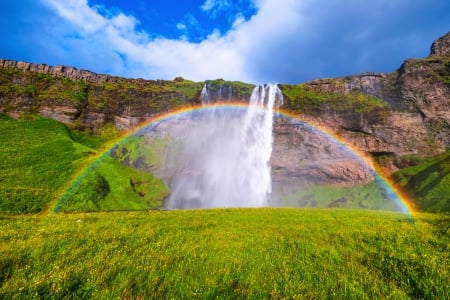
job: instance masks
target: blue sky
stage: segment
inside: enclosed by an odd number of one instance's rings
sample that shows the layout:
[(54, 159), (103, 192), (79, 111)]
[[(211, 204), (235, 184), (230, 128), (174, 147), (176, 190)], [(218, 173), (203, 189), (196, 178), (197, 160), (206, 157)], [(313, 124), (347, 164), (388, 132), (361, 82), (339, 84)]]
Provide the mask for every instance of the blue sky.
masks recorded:
[(198, 81), (219, 78), (257, 83), (299, 83), (318, 78), (344, 76), (368, 71), (381, 72), (391, 72), (398, 68), (404, 59), (426, 57), (429, 53), (432, 41), (450, 31), (450, 1), (446, 0), (259, 0), (209, 0), (187, 1), (159, 0), (29, 0), (11, 1), (0, 1), (0, 58), (19, 60), (52, 65), (68, 65), (97, 72), (120, 76), (150, 79), (172, 79), (178, 76)]

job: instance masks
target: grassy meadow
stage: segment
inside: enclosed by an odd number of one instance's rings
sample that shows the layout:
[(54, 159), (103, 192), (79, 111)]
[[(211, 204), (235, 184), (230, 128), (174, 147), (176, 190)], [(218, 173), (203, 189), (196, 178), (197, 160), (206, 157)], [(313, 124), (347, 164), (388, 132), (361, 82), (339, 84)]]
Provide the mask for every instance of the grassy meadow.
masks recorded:
[(124, 298), (159, 299), (163, 298), (178, 299), (188, 298), (201, 299), (219, 298), (224, 299), (248, 298), (257, 299), (271, 298), (330, 299), (446, 299), (450, 298), (449, 229), (450, 216), (441, 214), (419, 214), (413, 219), (401, 214), (366, 211), (311, 209), (219, 209), (211, 210), (123, 212), (18, 216), (7, 215), (0, 218), (0, 299), (33, 299), (88, 298), (101, 299)]
[[(0, 113), (0, 272), (0, 299), (186, 299), (240, 299), (294, 298), (305, 299), (450, 299), (450, 215), (417, 213), (413, 218), (400, 213), (364, 210), (267, 208), (261, 209), (228, 209), (176, 211), (159, 210), (168, 190), (161, 180), (131, 167), (140, 160), (132, 147), (115, 147), (114, 157), (106, 155), (92, 163), (104, 151), (105, 143), (116, 134), (106, 127), (99, 137), (70, 129), (61, 123), (32, 115), (23, 115), (18, 121)], [(397, 177), (406, 185), (424, 170), (445, 174), (447, 157), (441, 159), (421, 161)], [(355, 194), (341, 194), (334, 190), (323, 191), (315, 201), (334, 196), (344, 197), (355, 207), (366, 205), (368, 189), (364, 189)], [(158, 161), (156, 155), (164, 141), (160, 141), (141, 164), (150, 167)], [(140, 149), (141, 138), (130, 138), (130, 144)], [(423, 183), (437, 183), (436, 177)]]

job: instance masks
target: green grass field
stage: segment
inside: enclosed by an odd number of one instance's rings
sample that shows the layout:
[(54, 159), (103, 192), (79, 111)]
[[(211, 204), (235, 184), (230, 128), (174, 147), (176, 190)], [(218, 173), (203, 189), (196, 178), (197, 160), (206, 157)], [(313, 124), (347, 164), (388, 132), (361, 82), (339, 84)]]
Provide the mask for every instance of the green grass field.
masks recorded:
[(105, 299), (125, 298), (156, 299), (209, 299), (213, 298), (228, 299), (244, 298), (259, 299), (275, 298), (326, 299), (448, 299), (450, 295), (449, 255), (450, 251), (449, 216), (440, 214), (419, 214), (414, 221), (402, 214), (367, 211), (284, 209), (224, 209), (218, 210), (162, 211), (118, 213), (53, 214), (46, 216), (3, 216), (0, 221), (0, 299), (75, 299), (82, 298)]

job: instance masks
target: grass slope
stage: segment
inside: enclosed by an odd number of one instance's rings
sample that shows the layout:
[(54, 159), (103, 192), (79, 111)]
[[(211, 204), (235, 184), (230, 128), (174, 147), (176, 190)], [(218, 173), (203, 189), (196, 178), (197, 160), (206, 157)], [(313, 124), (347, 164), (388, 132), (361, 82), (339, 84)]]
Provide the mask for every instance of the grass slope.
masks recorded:
[(366, 299), (394, 298), (448, 299), (450, 295), (449, 278), (449, 240), (449, 215), (419, 214), (414, 221), (401, 214), (366, 211), (282, 209), (229, 209), (225, 210), (159, 211), (124, 213), (61, 214), (46, 216), (3, 216), (0, 221), (0, 298), (52, 299), (69, 298), (133, 298), (158, 299), (209, 298), (234, 299), (239, 298)]
[(435, 212), (450, 212), (450, 151), (432, 157), (424, 158), (412, 157), (402, 158), (408, 161), (412, 166), (402, 169), (393, 175), (393, 177), (399, 185), (406, 189), (420, 209), (424, 211)]
[[(19, 120), (12, 119), (0, 113), (0, 145), (0, 208), (0, 212), (15, 213), (36, 213), (45, 209), (60, 196), (59, 191), (65, 187), (70, 179), (77, 170), (83, 167), (96, 152), (95, 148), (100, 147), (102, 139), (77, 132), (70, 131), (66, 126), (53, 120), (32, 116)], [(80, 211), (104, 209), (115, 210), (150, 208), (162, 205), (162, 199), (167, 195), (167, 187), (159, 180), (154, 177), (124, 166), (108, 157), (106, 157), (93, 168), (90, 173), (80, 179), (69, 192), (65, 194), (63, 204), (68, 205), (62, 210), (73, 211)]]
[(81, 144), (76, 143), (72, 140), (66, 127), (56, 121), (40, 118), (28, 120), (15, 120), (2, 115), (0, 121), (0, 145), (0, 201), (0, 211), (15, 213), (29, 213), (42, 211), (51, 200), (57, 189), (62, 186), (74, 171), (81, 166), (82, 162), (92, 150)]
[(103, 158), (90, 170), (83, 174), (65, 194), (61, 198), (55, 207), (55, 211), (60, 212), (128, 210), (159, 209), (163, 207), (163, 200), (168, 194), (168, 188), (160, 179), (123, 165), (108, 156)]

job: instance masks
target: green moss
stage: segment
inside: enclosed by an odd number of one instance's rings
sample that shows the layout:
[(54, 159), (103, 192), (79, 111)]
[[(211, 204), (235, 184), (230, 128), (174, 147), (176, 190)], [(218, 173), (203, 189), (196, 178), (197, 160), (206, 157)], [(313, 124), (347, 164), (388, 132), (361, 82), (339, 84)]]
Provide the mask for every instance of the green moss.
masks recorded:
[(149, 173), (153, 172), (161, 166), (163, 158), (167, 150), (167, 146), (176, 147), (175, 141), (171, 138), (167, 136), (159, 137), (152, 137), (150, 142), (143, 136), (132, 136), (124, 141), (112, 150), (112, 156), (124, 164)]
[(287, 206), (314, 207), (330, 207), (352, 209), (365, 209), (394, 211), (399, 209), (392, 200), (386, 197), (376, 182), (372, 182), (368, 184), (351, 187), (320, 186), (304, 187), (292, 194), (284, 196), (281, 200), (281, 206)]
[(217, 88), (221, 86), (226, 86), (231, 87), (233, 96), (237, 99), (249, 99), (252, 92), (255, 86), (255, 85), (245, 83), (238, 81), (226, 81), (222, 79), (218, 79), (214, 80), (209, 80), (205, 81), (205, 84), (207, 84), (212, 88)]
[[(382, 121), (388, 117), (390, 108), (388, 104), (380, 98), (358, 91), (352, 91), (348, 94), (332, 93), (320, 89), (320, 83), (316, 86), (309, 84), (289, 85), (284, 84), (280, 85), (284, 98), (283, 107), (291, 112), (309, 114), (315, 116), (328, 112), (332, 112), (345, 115), (348, 119), (350, 114), (357, 118), (364, 118), (372, 123)], [(326, 83), (333, 85), (335, 90), (339, 90), (339, 85), (344, 83), (335, 80)]]
[(311, 88), (305, 84), (293, 85), (289, 85), (283, 84), (279, 86), (282, 91), (284, 99), (283, 107), (293, 112), (298, 113), (302, 112), (307, 113), (313, 113), (319, 110), (324, 108), (324, 104), (331, 101), (331, 99), (336, 98), (334, 94), (317, 91)]
[(195, 99), (195, 97), (198, 97), (202, 87), (202, 83), (190, 81), (191, 80), (185, 80), (181, 81), (175, 81), (174, 84), (174, 89), (178, 94), (183, 95), (188, 99)]
[(76, 180), (62, 196), (57, 203), (54, 209), (55, 212), (98, 211), (150, 209), (161, 209), (163, 206), (163, 200), (168, 194), (168, 189), (162, 181), (154, 177), (123, 165), (110, 157), (106, 156), (97, 161), (83, 173)]

